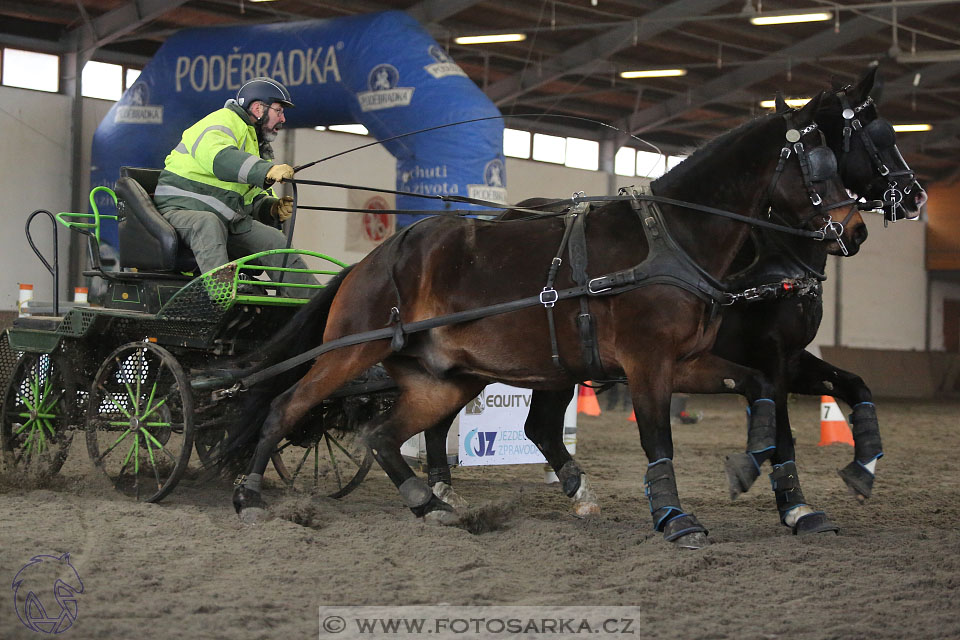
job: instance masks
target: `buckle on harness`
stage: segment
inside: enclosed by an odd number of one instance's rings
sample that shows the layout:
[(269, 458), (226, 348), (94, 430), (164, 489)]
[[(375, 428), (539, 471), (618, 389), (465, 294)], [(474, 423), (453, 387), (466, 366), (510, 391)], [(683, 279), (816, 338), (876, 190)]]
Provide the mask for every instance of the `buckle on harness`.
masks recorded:
[(559, 299), (557, 291), (553, 288), (544, 287), (543, 291), (540, 293), (539, 297), (540, 303), (544, 305), (545, 308), (552, 308)]
[(609, 290), (613, 287), (608, 286), (601, 288), (595, 288), (594, 282), (595, 283), (606, 278), (602, 276), (595, 278), (591, 279), (587, 284), (587, 289), (588, 293), (592, 295), (596, 295)]

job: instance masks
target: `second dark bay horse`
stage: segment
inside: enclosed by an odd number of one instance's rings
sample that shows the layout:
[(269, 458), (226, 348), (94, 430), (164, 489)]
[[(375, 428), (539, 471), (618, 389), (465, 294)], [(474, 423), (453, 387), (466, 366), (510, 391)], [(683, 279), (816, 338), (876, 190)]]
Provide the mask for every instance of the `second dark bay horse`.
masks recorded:
[[(627, 379), (648, 464), (645, 484), (655, 528), (681, 547), (706, 545), (706, 529), (681, 507), (674, 474), (669, 402), (672, 391), (743, 393), (752, 405), (752, 421), (774, 428), (773, 386), (758, 372), (710, 354), (719, 324), (718, 305), (724, 298), (713, 284), (725, 277), (750, 231), (746, 223), (704, 212), (705, 206), (739, 213), (753, 220), (766, 219), (772, 210), (787, 230), (828, 231), (831, 213), (849, 221), (841, 237), (823, 240), (832, 252), (855, 242), (863, 224), (837, 176), (813, 176), (829, 149), (824, 147), (814, 119), (820, 97), (799, 111), (761, 117), (713, 141), (659, 181), (660, 210), (654, 210), (642, 199), (614, 202), (592, 212), (585, 233), (589, 265), (598, 278), (585, 291), (596, 319), (598, 348), (604, 364)], [(261, 429), (258, 424), (236, 425), (233, 444), (259, 434), (252, 462), (234, 492), (234, 507), (247, 520), (263, 507), (260, 486), (262, 474), (278, 442), (326, 398), (361, 373), (381, 361), (398, 386), (399, 395), (392, 411), (364, 432), (373, 454), (416, 516), (444, 522), (453, 512), (403, 460), (399, 446), (413, 435), (447, 421), (490, 381), (543, 390), (563, 390), (584, 377), (587, 365), (573, 358), (562, 369), (554, 364), (544, 307), (554, 303), (551, 295), (541, 295), (538, 305), (415, 333), (404, 333), (404, 324), (536, 296), (567, 233), (564, 220), (552, 217), (504, 222), (439, 217), (427, 219), (392, 237), (322, 293), (293, 320), (306, 332), (325, 325), (324, 343), (369, 331), (392, 328), (394, 337), (355, 344), (320, 354), (304, 376), (273, 401)], [(576, 298), (555, 301), (556, 339), (564, 353), (577, 351)], [(584, 477), (575, 463), (560, 470), (583, 489)], [(555, 285), (573, 291), (572, 274), (560, 268)], [(676, 249), (653, 251), (669, 241)]]
[[(838, 473), (861, 501), (871, 495), (876, 461), (882, 454), (878, 423), (870, 391), (859, 376), (836, 367), (804, 350), (817, 334), (822, 315), (822, 290), (819, 283), (824, 277), (827, 253), (824, 246), (760, 230), (736, 258), (728, 286), (733, 291), (757, 288), (752, 299), (744, 299), (724, 309), (724, 316), (713, 351), (718, 356), (762, 371), (775, 385), (777, 433), (750, 438), (745, 452), (728, 456), (726, 463), (732, 499), (750, 488), (768, 459), (773, 466), (771, 478), (781, 520), (798, 534), (837, 530), (827, 517), (807, 504), (800, 488), (786, 394), (834, 395), (850, 405), (855, 442), (854, 460)], [(816, 119), (839, 160), (839, 173), (846, 189), (878, 204), (888, 221), (916, 217), (927, 197), (899, 152), (892, 127), (879, 116), (873, 96), (877, 69), (873, 67), (854, 85), (837, 87), (822, 98)], [(535, 390), (524, 430), (543, 445), (542, 452), (557, 470), (571, 459), (562, 442), (562, 415), (574, 392)], [(465, 505), (450, 486), (451, 478), (446, 458), (446, 439), (449, 423), (426, 432), (428, 481), (437, 495), (458, 506)], [(563, 488), (573, 500), (574, 512), (583, 516), (600, 511), (593, 494), (579, 493), (569, 484)], [(847, 246), (847, 255), (855, 255), (866, 237), (865, 228), (856, 245)], [(780, 478), (789, 478), (790, 487), (776, 487)], [(788, 291), (778, 286), (786, 281), (794, 288)], [(788, 108), (782, 103), (777, 109), (782, 113)], [(815, 512), (817, 517), (801, 518)]]

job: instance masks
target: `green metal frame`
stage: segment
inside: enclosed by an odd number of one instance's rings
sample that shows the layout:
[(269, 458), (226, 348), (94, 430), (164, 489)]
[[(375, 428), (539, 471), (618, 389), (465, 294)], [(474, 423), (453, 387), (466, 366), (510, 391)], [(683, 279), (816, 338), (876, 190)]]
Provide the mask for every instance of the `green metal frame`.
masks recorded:
[[(93, 236), (99, 245), (100, 241), (100, 223), (101, 219), (119, 220), (117, 215), (101, 215), (95, 202), (95, 196), (99, 191), (104, 191), (110, 195), (118, 207), (118, 199), (115, 192), (110, 188), (103, 186), (98, 186), (91, 190), (89, 197), (90, 205), (94, 213), (77, 213), (63, 212), (56, 214), (56, 220), (69, 229)], [(92, 218), (94, 222), (78, 222), (70, 220), (70, 218), (84, 218), (88, 219)]]
[[(315, 289), (324, 288), (323, 284), (278, 283), (241, 278), (241, 272), (259, 271), (313, 274), (319, 276), (334, 276), (349, 264), (325, 254), (305, 250), (289, 249), (278, 249), (255, 253), (228, 263), (198, 276), (186, 284), (164, 304), (156, 314), (101, 308), (76, 308), (69, 311), (55, 329), (13, 328), (8, 333), (11, 346), (18, 350), (42, 353), (50, 353), (58, 347), (63, 337), (82, 338), (87, 336), (91, 328), (99, 319), (112, 318), (123, 320), (142, 319), (154, 334), (162, 334), (160, 327), (171, 321), (201, 322), (212, 329), (236, 303), (280, 307), (296, 307), (307, 303), (310, 298), (260, 295), (237, 292), (241, 283), (275, 288), (277, 292), (282, 290)], [(104, 191), (117, 203), (117, 194), (109, 187), (99, 186), (90, 191), (91, 214), (62, 212), (56, 215), (57, 221), (66, 227), (95, 239), (99, 245), (101, 220), (118, 220), (119, 215), (101, 215), (95, 202), (97, 192)], [(303, 269), (255, 264), (262, 257), (279, 254), (293, 254), (319, 259), (325, 264), (319, 269)]]
[[(342, 269), (349, 265), (328, 255), (303, 250), (280, 249), (260, 252), (247, 256), (236, 261), (237, 267), (235, 275), (234, 290), (239, 283), (241, 272), (258, 270), (278, 272), (303, 273), (318, 275), (336, 275)], [(278, 254), (296, 254), (313, 257), (337, 265), (340, 269), (334, 271), (322, 269), (301, 269), (252, 264), (256, 260), (264, 256)], [(241, 294), (235, 296), (235, 302), (290, 306), (305, 304), (310, 298), (290, 298), (278, 296), (261, 296)], [(271, 282), (270, 285), (279, 289), (288, 288), (321, 289), (325, 285), (316, 285), (293, 283), (284, 283)]]

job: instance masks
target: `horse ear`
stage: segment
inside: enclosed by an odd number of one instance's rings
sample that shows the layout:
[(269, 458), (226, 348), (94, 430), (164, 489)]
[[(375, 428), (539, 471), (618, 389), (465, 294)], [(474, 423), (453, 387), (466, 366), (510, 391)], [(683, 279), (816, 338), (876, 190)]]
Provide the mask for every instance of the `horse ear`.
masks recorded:
[(823, 90), (807, 102), (797, 113), (797, 120), (801, 122), (812, 122), (815, 118), (815, 116), (819, 109), (824, 95)]
[(790, 110), (790, 108), (787, 104), (781, 92), (782, 91), (777, 90), (775, 96), (775, 111), (778, 115)]
[(845, 86), (842, 81), (835, 76), (831, 76), (830, 82), (832, 91), (836, 93), (842, 90)]
[(882, 91), (882, 81), (878, 75), (879, 65), (871, 65), (857, 84), (856, 88), (859, 92), (860, 100), (865, 100), (868, 96), (873, 95), (876, 100), (880, 91)]

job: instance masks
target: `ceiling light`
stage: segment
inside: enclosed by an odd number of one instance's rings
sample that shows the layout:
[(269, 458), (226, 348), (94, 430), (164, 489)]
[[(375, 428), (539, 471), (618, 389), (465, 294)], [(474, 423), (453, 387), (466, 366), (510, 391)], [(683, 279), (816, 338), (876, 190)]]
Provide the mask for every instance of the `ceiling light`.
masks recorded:
[(930, 131), (933, 127), (929, 124), (896, 124), (892, 126), (895, 132), (919, 132)]
[[(809, 96), (805, 98), (798, 98), (786, 99), (786, 103), (789, 107), (796, 108), (804, 106), (810, 100)], [(760, 102), (760, 106), (764, 108), (776, 108), (776, 100), (764, 100)]]
[(685, 76), (687, 73), (687, 69), (653, 69), (651, 70), (642, 70), (624, 71), (620, 73), (620, 77), (627, 79), (640, 78), (669, 77)]
[(960, 50), (943, 50), (941, 51), (934, 51), (911, 53), (901, 53), (896, 56), (896, 61), (901, 64), (908, 63), (925, 63), (948, 62), (954, 62), (960, 60)]
[(455, 37), (454, 42), (457, 44), (463, 45), (514, 42), (522, 41), (526, 39), (526, 35), (521, 33), (514, 33), (512, 34), (497, 34)]
[(791, 14), (785, 15), (768, 15), (751, 17), (750, 22), (755, 25), (767, 25), (797, 23), (823, 21), (831, 20), (834, 16), (829, 12), (820, 12), (816, 13)]
[(275, 0), (273, 0), (250, 0), (250, 2), (271, 2)]

